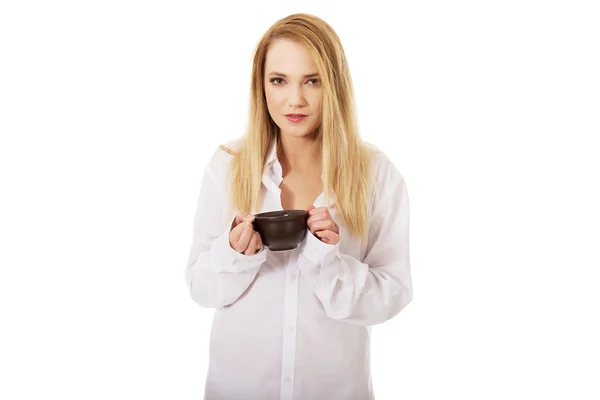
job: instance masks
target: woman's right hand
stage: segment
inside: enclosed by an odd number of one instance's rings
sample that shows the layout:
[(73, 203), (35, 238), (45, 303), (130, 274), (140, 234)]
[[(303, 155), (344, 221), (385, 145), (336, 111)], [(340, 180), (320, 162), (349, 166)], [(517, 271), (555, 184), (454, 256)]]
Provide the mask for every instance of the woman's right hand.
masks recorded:
[(252, 223), (255, 217), (251, 214), (245, 211), (239, 211), (236, 216), (233, 224), (233, 228), (230, 232), (229, 239), (229, 243), (231, 248), (240, 253), (247, 255), (252, 255), (261, 250), (263, 244), (259, 233), (254, 230)]

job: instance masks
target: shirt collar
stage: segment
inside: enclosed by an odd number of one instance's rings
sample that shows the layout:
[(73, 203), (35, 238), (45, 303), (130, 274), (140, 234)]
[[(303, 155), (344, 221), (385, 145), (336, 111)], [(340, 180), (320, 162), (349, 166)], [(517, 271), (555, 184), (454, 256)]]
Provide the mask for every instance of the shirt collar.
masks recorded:
[(271, 147), (266, 163), (267, 166), (271, 167), (272, 163), (276, 160), (277, 160), (277, 140), (275, 140)]
[[(277, 155), (278, 142), (276, 139), (272, 144), (264, 167), (263, 176), (263, 183), (272, 187), (273, 183), (278, 188), (283, 180), (282, 172), (282, 168)], [(325, 203), (324, 194), (322, 194), (316, 199), (315, 204), (316, 207), (328, 205), (329, 207), (333, 207), (335, 200), (335, 194), (332, 190), (332, 195), (328, 204)], [(321, 174), (321, 179), (323, 179), (323, 174)]]
[(263, 183), (270, 185), (274, 184), (278, 188), (283, 180), (282, 172), (282, 168), (279, 162), (277, 155), (277, 140), (275, 140), (272, 145), (264, 167), (263, 176)]

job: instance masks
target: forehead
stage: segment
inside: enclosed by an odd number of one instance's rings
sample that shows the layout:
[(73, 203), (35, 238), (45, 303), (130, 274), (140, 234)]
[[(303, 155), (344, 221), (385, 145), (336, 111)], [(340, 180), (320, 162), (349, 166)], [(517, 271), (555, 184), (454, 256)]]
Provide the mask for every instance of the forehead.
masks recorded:
[(265, 74), (276, 71), (294, 77), (300, 77), (305, 74), (317, 72), (317, 68), (311, 55), (307, 49), (302, 45), (296, 42), (286, 39), (280, 39), (275, 41), (270, 45), (266, 55)]

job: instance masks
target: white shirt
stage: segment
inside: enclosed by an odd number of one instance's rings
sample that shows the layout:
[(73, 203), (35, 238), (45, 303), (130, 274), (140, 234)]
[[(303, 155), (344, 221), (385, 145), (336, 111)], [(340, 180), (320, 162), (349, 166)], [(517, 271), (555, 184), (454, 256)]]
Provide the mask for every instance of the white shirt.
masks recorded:
[[(370, 369), (370, 325), (381, 323), (397, 315), (412, 299), (412, 284), (409, 259), (409, 201), (403, 177), (384, 153), (378, 150), (373, 162), (376, 185), (369, 204), (368, 241), (363, 247), (359, 238), (348, 234), (334, 206), (329, 203), (330, 215), (340, 227), (341, 242), (333, 246), (322, 242), (309, 231), (297, 249), (286, 252), (272, 252), (264, 246), (259, 253), (249, 256), (237, 252), (229, 246), (229, 234), (235, 213), (228, 214), (226, 207), (228, 197), (227, 169), (233, 155), (219, 147), (208, 164), (203, 177), (193, 228), (193, 239), (185, 274), (192, 299), (201, 306), (215, 309), (212, 325), (209, 352), (209, 367), (204, 400), (362, 400), (373, 399)], [(255, 213), (282, 209), (279, 186), (282, 181), (282, 171), (274, 145), (264, 169), (261, 207)], [(317, 208), (326, 204), (322, 193), (314, 204)], [(239, 150), (239, 140), (227, 145), (227, 149)]]

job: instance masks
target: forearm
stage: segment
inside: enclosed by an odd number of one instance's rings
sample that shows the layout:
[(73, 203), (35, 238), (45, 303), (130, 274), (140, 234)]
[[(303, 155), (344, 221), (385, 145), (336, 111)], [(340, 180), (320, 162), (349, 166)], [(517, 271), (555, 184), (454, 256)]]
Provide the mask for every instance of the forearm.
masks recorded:
[(321, 303), (327, 315), (332, 318), (355, 324), (366, 325), (374, 325), (390, 319), (399, 313), (412, 299), (412, 286), (407, 259), (399, 259), (392, 265), (372, 267), (350, 256), (342, 254), (333, 245), (331, 250), (321, 265), (312, 260), (303, 253), (299, 258), (299, 265), (304, 277), (311, 282), (314, 293)]
[(247, 289), (255, 278), (261, 266), (266, 261), (266, 253), (265, 249), (254, 255), (250, 256), (238, 253), (229, 246), (228, 233), (224, 232), (208, 246), (200, 243), (191, 251), (189, 261), (185, 273), (185, 278), (189, 288), (192, 299), (202, 307), (213, 308), (220, 308), (234, 303)]

